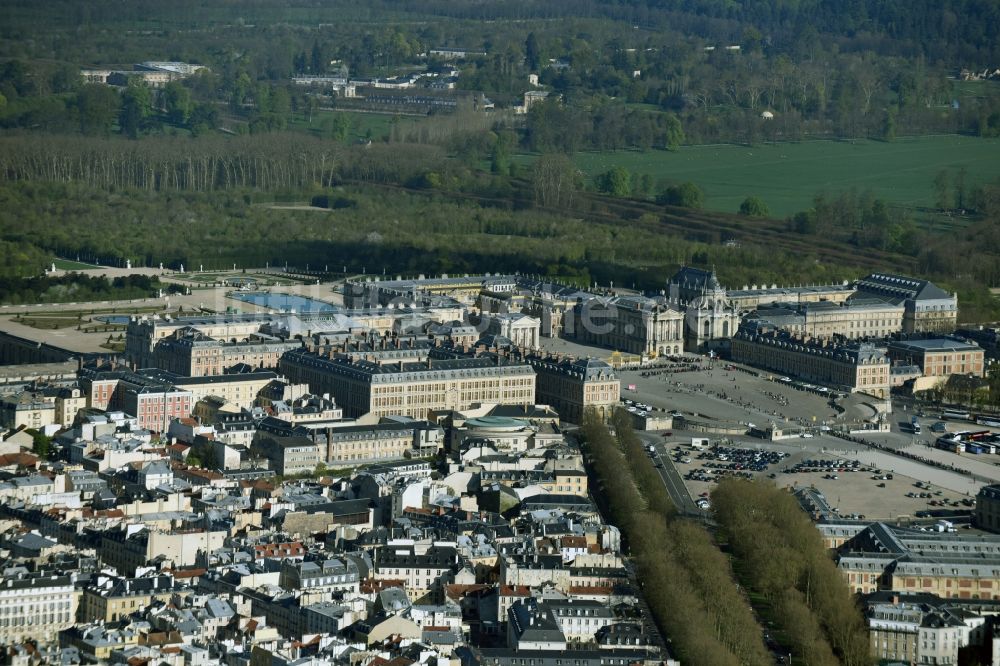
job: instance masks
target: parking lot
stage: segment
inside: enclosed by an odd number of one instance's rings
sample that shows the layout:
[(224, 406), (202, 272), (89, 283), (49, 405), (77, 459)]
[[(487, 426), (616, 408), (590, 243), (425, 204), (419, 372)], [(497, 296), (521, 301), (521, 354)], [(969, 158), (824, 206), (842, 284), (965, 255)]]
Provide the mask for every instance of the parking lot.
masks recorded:
[[(835, 399), (831, 391), (766, 372), (703, 357), (688, 356), (666, 367), (619, 371), (624, 398), (635, 411), (677, 412), (690, 421), (725, 426), (754, 424), (763, 428), (772, 425), (792, 432), (801, 427), (806, 436), (772, 442), (743, 436), (732, 437), (729, 446), (757, 451), (774, 451), (787, 453), (778, 464), (768, 464), (766, 470), (754, 469), (750, 460), (710, 460), (697, 458), (701, 451), (688, 447), (692, 436), (708, 436), (715, 445), (723, 438), (719, 435), (682, 431), (676, 426), (667, 442), (664, 464), (677, 469), (679, 479), (696, 499), (710, 492), (718, 479), (728, 475), (763, 478), (788, 487), (815, 486), (825, 494), (832, 505), (845, 513), (889, 520), (939, 508), (956, 509), (988, 482), (1000, 482), (1000, 454), (960, 455), (930, 447), (938, 435), (930, 430), (941, 414), (926, 414), (917, 418), (923, 427), (920, 435), (911, 431), (913, 411), (898, 403), (890, 417), (891, 431), (864, 433), (857, 442), (834, 437), (822, 428), (848, 424), (855, 428), (874, 420), (882, 401), (858, 393)], [(841, 464), (813, 467), (812, 471), (782, 472), (804, 461), (825, 459), (855, 461), (868, 472), (840, 472)], [(559, 351), (603, 358), (610, 354), (605, 350), (558, 340)], [(894, 476), (890, 479), (873, 479), (875, 469)], [(977, 426), (948, 423), (949, 431)], [(930, 484), (933, 490), (917, 488), (916, 483)], [(675, 455), (677, 445), (684, 445), (680, 455)], [(908, 457), (896, 456), (893, 451), (905, 453)]]
[(917, 518), (925, 511), (949, 509), (956, 510), (969, 510), (972, 499), (961, 493), (928, 483), (903, 474), (867, 464), (863, 460), (822, 456), (811, 456), (806, 459), (791, 463), (787, 470), (778, 475), (774, 482), (786, 488), (814, 487), (824, 494), (831, 506), (843, 516), (864, 515), (866, 519), (894, 521), (904, 517)]
[(940, 478), (931, 468), (915, 464), (918, 476), (909, 476), (897, 457), (885, 453), (875, 460), (870, 452), (845, 448), (838, 450), (824, 446), (833, 438), (798, 439), (774, 443), (742, 438), (730, 444), (719, 444), (719, 438), (712, 438), (713, 445), (698, 449), (690, 445), (691, 438), (680, 440), (676, 436), (662, 448), (667, 453), (662, 458), (664, 464), (675, 467), (692, 497), (697, 501), (707, 498), (720, 479), (731, 476), (769, 481), (791, 490), (811, 486), (824, 494), (832, 507), (845, 517), (864, 515), (868, 519), (894, 521), (903, 518), (915, 518), (927, 510), (967, 510), (974, 494), (968, 480), (954, 474), (957, 489), (935, 484), (932, 480)]

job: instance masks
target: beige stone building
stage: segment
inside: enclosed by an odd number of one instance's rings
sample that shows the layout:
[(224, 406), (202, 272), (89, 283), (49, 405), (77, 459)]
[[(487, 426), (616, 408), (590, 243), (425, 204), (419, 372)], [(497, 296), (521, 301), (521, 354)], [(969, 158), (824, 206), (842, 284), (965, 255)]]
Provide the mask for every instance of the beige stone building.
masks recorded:
[(270, 468), (280, 475), (291, 475), (314, 471), (321, 460), (318, 445), (310, 439), (300, 434), (291, 434), (287, 436), (277, 435), (264, 431), (259, 431), (254, 438), (251, 448), (255, 455), (267, 459), (270, 463)]
[(288, 472), (312, 470), (320, 462), (331, 467), (345, 467), (368, 463), (380, 463), (412, 457), (422, 457), (436, 454), (444, 445), (444, 432), (441, 427), (426, 421), (405, 422), (374, 419), (370, 416), (363, 420), (372, 422), (349, 421), (333, 423), (308, 423), (294, 426), (276, 418), (265, 418), (260, 425), (260, 432), (255, 440), (255, 449), (271, 460), (276, 470), (280, 467)]
[(47, 399), (40, 393), (29, 391), (24, 391), (18, 394), (4, 396), (0, 402), (0, 425), (6, 428), (13, 429), (24, 427), (39, 430), (55, 423), (56, 412), (54, 400)]
[[(969, 644), (972, 628), (983, 624), (984, 619), (971, 613), (958, 605), (921, 595), (896, 594), (887, 599), (875, 598), (868, 602), (865, 615), (867, 620), (872, 655), (881, 663), (932, 664), (960, 664), (959, 650)], [(941, 605), (936, 607), (929, 601)]]
[(993, 484), (981, 487), (977, 495), (975, 509), (973, 516), (975, 526), (981, 529), (1000, 534), (1000, 484)]
[(882, 299), (890, 303), (902, 305), (904, 309), (903, 333), (923, 333), (928, 332), (951, 333), (957, 328), (958, 304), (956, 295), (948, 293), (928, 281), (899, 275), (874, 273), (856, 282), (856, 295)]
[(621, 296), (612, 298), (596, 297), (579, 302), (563, 315), (563, 335), (581, 342), (630, 353), (651, 355), (678, 354), (683, 351), (685, 320), (684, 313), (663, 302), (639, 296)]
[(967, 599), (1000, 599), (1000, 537), (992, 536), (928, 532), (894, 527), (881, 523), (873, 523), (838, 547), (835, 559), (851, 590), (859, 594), (867, 594), (881, 590), (889, 590), (902, 593), (927, 593), (944, 598)]
[(174, 590), (174, 578), (167, 573), (140, 578), (134, 578), (100, 575), (95, 582), (84, 589), (79, 608), (79, 622), (115, 622), (144, 609), (154, 600), (166, 602), (170, 600)]
[(169, 371), (179, 375), (195, 377), (221, 375), (228, 369), (241, 363), (254, 368), (274, 369), (284, 351), (301, 347), (301, 342), (297, 340), (285, 340), (254, 333), (241, 340), (232, 339), (228, 341), (215, 339), (193, 328), (183, 328), (156, 343), (153, 352), (152, 367)]
[(67, 427), (72, 425), (79, 410), (87, 406), (87, 396), (79, 386), (70, 387), (47, 387), (36, 390), (28, 390), (5, 396), (0, 401), (0, 424), (8, 428), (17, 428), (21, 427), (39, 429), (52, 425)]
[[(400, 320), (422, 317), (441, 323), (463, 318), (464, 308), (454, 300), (435, 305), (410, 307), (406, 306), (378, 307), (350, 310), (340, 313), (258, 313), (172, 317), (145, 316), (133, 318), (126, 328), (125, 362), (132, 368), (152, 368), (168, 362), (167, 357), (174, 358), (182, 374), (195, 375), (184, 368), (193, 362), (196, 372), (201, 360), (202, 374), (216, 374), (228, 364), (245, 363), (254, 367), (273, 368), (272, 357), (275, 345), (301, 346), (295, 342), (298, 337), (306, 341), (313, 339), (316, 344), (328, 344), (327, 340), (341, 336), (353, 336), (372, 331), (382, 335), (393, 333)], [(185, 348), (172, 349), (160, 360), (155, 351), (161, 343), (171, 340), (163, 349), (189, 336), (190, 352)]]
[(386, 363), (325, 357), (303, 350), (286, 352), (279, 365), (281, 372), (295, 383), (308, 383), (313, 393), (330, 393), (349, 418), (371, 413), (375, 416), (401, 415), (425, 419), (432, 411), (463, 410), (480, 403), (531, 405), (535, 404), (535, 373), (527, 363), (502, 357), (483, 356), (475, 358), (433, 359), (427, 356), (419, 361)]
[(57, 389), (55, 393), (56, 421), (65, 427), (71, 426), (74, 422), (79, 411), (87, 407), (88, 398), (84, 391), (80, 388), (75, 386), (73, 387), (65, 387)]
[(39, 573), (4, 577), (0, 582), (0, 643), (10, 645), (30, 638), (42, 642), (56, 639), (58, 632), (71, 626), (76, 622), (79, 593), (68, 575)]
[(392, 304), (417, 304), (430, 302), (436, 297), (445, 297), (469, 304), (474, 303), (481, 291), (508, 292), (515, 290), (516, 279), (513, 275), (475, 275), (426, 277), (422, 275), (415, 279), (405, 279), (399, 278), (387, 280), (375, 277), (351, 280), (345, 285), (345, 305), (349, 308), (359, 309)]
[(587, 409), (593, 409), (598, 417), (604, 420), (610, 417), (612, 410), (619, 402), (622, 384), (613, 368), (604, 361), (590, 358), (566, 359), (529, 355), (525, 359), (536, 372), (536, 397), (539, 403), (552, 406), (560, 416), (561, 420), (580, 424)]
[(789, 375), (808, 381), (814, 381), (839, 390), (864, 393), (881, 398), (888, 397), (890, 388), (890, 365), (888, 357), (873, 345), (864, 343), (836, 344), (828, 341), (797, 337), (756, 322), (743, 324), (732, 341), (732, 357), (735, 361)]
[(496, 314), (488, 316), (488, 322), (487, 332), (496, 334), (508, 338), (515, 346), (526, 349), (535, 349), (539, 347), (540, 327), (540, 320), (531, 316), (518, 313), (513, 314)]
[(953, 374), (970, 374), (976, 377), (983, 377), (985, 369), (985, 350), (973, 343), (951, 338), (934, 338), (922, 340), (906, 340), (890, 342), (888, 346), (888, 355), (893, 361), (906, 365), (917, 365), (925, 377), (947, 377)]
[(191, 392), (193, 402), (197, 402), (211, 396), (220, 397), (223, 401), (242, 407), (248, 407), (253, 404), (262, 389), (277, 379), (278, 375), (270, 370), (256, 372), (187, 377), (164, 374), (164, 383), (170, 383), (179, 389)]
[(838, 304), (829, 302), (809, 303), (794, 306), (780, 305), (759, 308), (752, 314), (752, 318), (764, 320), (784, 330), (803, 336), (818, 338), (830, 338), (838, 336), (848, 339), (883, 338), (903, 331), (904, 309), (902, 305), (871, 299), (867, 300), (853, 300)]
[(827, 302), (836, 304), (846, 302), (855, 292), (854, 287), (848, 281), (840, 284), (800, 286), (756, 285), (744, 285), (742, 289), (731, 289), (727, 291), (727, 295), (738, 308), (745, 311), (755, 309), (761, 306), (777, 303), (786, 304), (799, 304)]

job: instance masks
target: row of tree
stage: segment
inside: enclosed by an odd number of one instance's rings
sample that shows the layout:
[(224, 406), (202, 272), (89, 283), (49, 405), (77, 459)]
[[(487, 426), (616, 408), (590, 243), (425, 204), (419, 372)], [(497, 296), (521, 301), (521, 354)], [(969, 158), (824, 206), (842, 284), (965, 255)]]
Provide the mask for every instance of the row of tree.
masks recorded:
[(327, 187), (343, 180), (402, 183), (427, 170), (443, 169), (444, 151), (434, 146), (393, 145), (346, 146), (306, 135), (290, 133), (256, 137), (204, 137), (195, 142), (181, 141), (168, 137), (155, 137), (137, 143), (113, 138), (96, 138), (18, 135), (0, 138), (0, 181), (38, 181), (82, 183), (99, 188), (124, 188), (153, 191), (211, 191), (223, 189), (300, 190), (316, 186)]
[(794, 661), (822, 666), (860, 666), (872, 663), (868, 634), (861, 613), (845, 580), (826, 550), (819, 533), (791, 494), (767, 483), (728, 479), (721, 482), (712, 493), (713, 511), (751, 589), (767, 600), (778, 627), (792, 646)]
[(657, 622), (684, 663), (718, 666), (774, 663), (761, 641), (761, 630), (737, 588), (728, 561), (713, 543), (709, 534), (699, 525), (674, 517), (673, 506), (628, 423), (627, 415), (614, 415), (616, 437), (591, 412), (585, 418), (581, 433), (586, 454), (609, 518), (621, 530), (636, 563), (643, 594)]

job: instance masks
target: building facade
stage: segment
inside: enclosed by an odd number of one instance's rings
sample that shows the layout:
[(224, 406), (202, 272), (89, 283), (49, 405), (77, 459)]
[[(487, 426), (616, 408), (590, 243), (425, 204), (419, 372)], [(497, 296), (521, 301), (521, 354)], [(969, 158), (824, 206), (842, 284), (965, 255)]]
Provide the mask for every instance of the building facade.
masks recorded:
[(976, 344), (952, 338), (934, 338), (923, 340), (907, 340), (890, 342), (888, 346), (888, 355), (893, 361), (906, 365), (917, 365), (925, 377), (947, 377), (953, 374), (970, 374), (976, 377), (983, 377), (985, 368), (985, 351)]
[(416, 362), (381, 363), (343, 358), (330, 358), (302, 350), (285, 353), (279, 365), (280, 371), (295, 383), (308, 383), (313, 393), (330, 393), (349, 417), (356, 417), (370, 413), (377, 416), (401, 415), (419, 419), (426, 418), (431, 411), (460, 411), (482, 403), (510, 404), (526, 406), (535, 404), (535, 373), (527, 363), (506, 358), (482, 356), (474, 358), (438, 359), (427, 358)]
[(197, 377), (222, 375), (228, 369), (239, 364), (245, 364), (252, 368), (273, 369), (284, 352), (302, 346), (299, 340), (284, 340), (255, 333), (241, 340), (233, 339), (226, 341), (213, 338), (193, 328), (184, 328), (156, 343), (153, 351), (152, 366), (183, 376)]
[(638, 296), (597, 297), (581, 301), (563, 315), (563, 335), (583, 343), (635, 354), (660, 355), (682, 353), (684, 343), (684, 313), (661, 301)]
[(862, 343), (848, 343), (840, 344), (797, 337), (760, 324), (743, 324), (732, 341), (732, 357), (735, 361), (816, 382), (851, 392), (859, 392), (882, 398), (888, 397), (890, 388), (890, 365), (888, 357), (873, 345)]
[(487, 332), (497, 334), (508, 338), (515, 346), (526, 349), (535, 349), (539, 347), (540, 320), (524, 314), (515, 313), (513, 314), (495, 314), (488, 317), (489, 322)]
[(796, 305), (784, 304), (758, 308), (749, 317), (766, 321), (786, 331), (817, 338), (830, 338), (837, 336), (848, 339), (883, 338), (903, 331), (904, 306), (874, 299), (852, 300), (841, 303), (819, 302)]
[(604, 361), (590, 358), (566, 359), (529, 356), (525, 358), (537, 374), (536, 397), (539, 403), (553, 407), (560, 416), (561, 420), (580, 424), (587, 409), (593, 409), (596, 416), (603, 421), (609, 418), (613, 409), (619, 402), (621, 391), (621, 382), (613, 368)]
[(60, 631), (75, 624), (79, 596), (69, 576), (36, 574), (7, 577), (0, 580), (0, 643), (8, 645), (27, 639), (43, 641), (53, 640)]
[(895, 527), (881, 523), (872, 523), (842, 544), (834, 557), (838, 566), (853, 592), (867, 594), (879, 591), (890, 591), (905, 594), (928, 594), (949, 599), (1000, 600), (1000, 537), (989, 535), (973, 535), (931, 532)]
[(688, 302), (685, 308), (685, 349), (692, 352), (702, 352), (721, 347), (726, 347), (739, 326), (741, 312), (727, 296), (726, 291), (720, 284), (713, 270), (705, 282), (700, 294)]
[(956, 295), (948, 293), (926, 280), (891, 274), (874, 273), (858, 281), (855, 286), (857, 294), (881, 299), (904, 307), (903, 332), (908, 333), (925, 333), (930, 332), (953, 333), (957, 326), (958, 306)]

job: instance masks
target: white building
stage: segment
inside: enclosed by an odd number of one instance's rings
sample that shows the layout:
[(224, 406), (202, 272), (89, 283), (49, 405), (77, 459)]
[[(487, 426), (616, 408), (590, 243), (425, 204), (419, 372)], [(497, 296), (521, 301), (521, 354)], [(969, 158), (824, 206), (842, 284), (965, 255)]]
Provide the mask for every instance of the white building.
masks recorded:
[(41, 642), (55, 639), (58, 632), (73, 625), (75, 621), (78, 598), (70, 577), (62, 575), (33, 575), (21, 574), (14, 577), (4, 578), (0, 583), (0, 643), (9, 644), (30, 638)]

